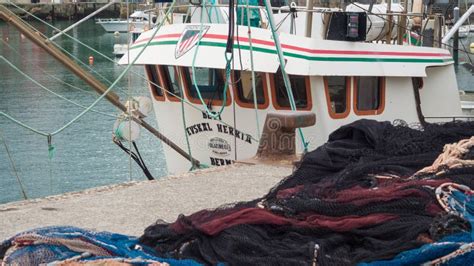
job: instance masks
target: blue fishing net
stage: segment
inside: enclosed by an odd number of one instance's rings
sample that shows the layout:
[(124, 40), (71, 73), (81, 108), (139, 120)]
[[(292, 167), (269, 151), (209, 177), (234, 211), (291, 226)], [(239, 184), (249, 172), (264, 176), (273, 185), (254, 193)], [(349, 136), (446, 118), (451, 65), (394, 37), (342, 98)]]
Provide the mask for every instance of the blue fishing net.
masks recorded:
[[(423, 245), (422, 247), (404, 252), (401, 253), (391, 260), (385, 260), (368, 263), (360, 263), (359, 266), (374, 266), (417, 265), (437, 259), (459, 249), (462, 245), (471, 243), (471, 238), (470, 233), (460, 233), (446, 237), (439, 241), (432, 244)], [(474, 260), (474, 252), (469, 252), (467, 253), (453, 258), (446, 263), (448, 265), (471, 265)]]
[[(451, 193), (451, 194), (448, 200), (450, 207), (458, 213), (471, 224), (471, 232), (460, 233), (445, 237), (439, 241), (432, 244), (428, 244), (416, 249), (409, 250), (401, 253), (391, 260), (385, 260), (368, 263), (362, 263), (357, 265), (364, 266), (375, 266), (408, 265), (417, 265), (435, 260), (456, 251), (459, 251), (466, 248), (474, 242), (474, 195), (467, 194), (456, 190)], [(462, 252), (443, 263), (445, 265), (461, 266), (474, 264), (474, 253), (471, 249), (466, 252)]]
[(136, 237), (113, 233), (105, 232), (96, 232), (69, 226), (61, 226), (57, 227), (48, 227), (36, 229), (20, 233), (0, 244), (5, 253), (4, 262), (7, 265), (13, 264), (18, 265), (35, 265), (60, 261), (76, 257), (78, 261), (105, 259), (113, 258), (134, 259), (135, 261), (134, 265), (146, 265), (148, 261), (161, 262), (165, 262), (171, 265), (188, 266), (195, 266), (200, 264), (192, 260), (181, 260), (157, 257), (153, 255), (153, 250), (138, 244)]

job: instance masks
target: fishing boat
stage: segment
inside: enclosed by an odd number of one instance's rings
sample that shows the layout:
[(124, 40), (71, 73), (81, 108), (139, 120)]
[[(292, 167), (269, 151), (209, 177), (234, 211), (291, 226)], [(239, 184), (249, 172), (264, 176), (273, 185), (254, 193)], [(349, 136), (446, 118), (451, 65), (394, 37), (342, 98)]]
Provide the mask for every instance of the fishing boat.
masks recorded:
[(97, 19), (96, 24), (101, 25), (106, 32), (126, 32), (129, 30), (142, 31), (147, 28), (151, 28), (154, 23), (155, 18), (156, 20), (156, 15), (150, 13), (146, 13), (143, 11), (135, 11), (130, 15), (128, 20), (126, 19), (116, 19), (112, 18), (102, 19)]
[[(302, 129), (296, 137), (296, 149), (300, 154), (306, 149), (314, 149), (326, 141), (329, 134), (342, 125), (364, 118), (391, 121), (398, 119), (411, 123), (441, 121), (443, 117), (456, 117), (462, 114), (452, 56), (447, 49), (403, 45), (401, 34), (407, 34), (407, 29), (394, 26), (402, 16), (376, 14), (383, 26), (370, 28), (369, 11), (346, 11), (335, 8), (298, 7), (294, 6), (269, 9), (261, 6), (238, 6), (235, 10), (221, 5), (190, 5), (192, 16), (189, 23), (165, 25), (154, 31), (143, 32), (130, 49), (129, 54), (120, 60), (121, 65), (135, 59), (140, 51), (144, 49), (135, 64), (145, 66), (156, 119), (161, 131), (203, 163), (214, 166), (227, 165), (254, 157), (258, 149), (267, 115), (272, 113), (287, 114), (310, 112), (316, 114), (316, 124)], [(189, 162), (164, 145), (168, 171), (172, 173), (189, 170)], [(285, 84), (285, 75), (289, 77), (289, 84)], [(234, 32), (229, 35), (229, 24)]]

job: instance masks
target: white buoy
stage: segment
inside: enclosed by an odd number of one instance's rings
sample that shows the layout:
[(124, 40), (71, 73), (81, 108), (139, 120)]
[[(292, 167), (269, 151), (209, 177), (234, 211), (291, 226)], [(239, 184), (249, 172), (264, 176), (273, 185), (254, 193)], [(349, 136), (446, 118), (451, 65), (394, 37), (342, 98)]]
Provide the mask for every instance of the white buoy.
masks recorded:
[(129, 100), (125, 102), (125, 106), (127, 107), (127, 110), (133, 110), (131, 111), (137, 110), (142, 114), (145, 116), (148, 116), (152, 109), (152, 102), (150, 98), (143, 96), (137, 96), (130, 100)]
[(150, 98), (145, 96), (138, 96), (133, 98), (138, 102), (138, 110), (143, 114), (146, 116), (148, 116), (152, 110), (152, 102)]
[(474, 53), (474, 43), (473, 41), (470, 45), (470, 52), (473, 53)]
[(114, 32), (114, 36), (116, 36), (116, 37), (120, 35), (120, 32), (116, 31)]
[(116, 137), (122, 140), (130, 141), (134, 141), (139, 138), (140, 132), (140, 127), (136, 122), (128, 120), (120, 119), (118, 119), (115, 123), (113, 127), (113, 130)]

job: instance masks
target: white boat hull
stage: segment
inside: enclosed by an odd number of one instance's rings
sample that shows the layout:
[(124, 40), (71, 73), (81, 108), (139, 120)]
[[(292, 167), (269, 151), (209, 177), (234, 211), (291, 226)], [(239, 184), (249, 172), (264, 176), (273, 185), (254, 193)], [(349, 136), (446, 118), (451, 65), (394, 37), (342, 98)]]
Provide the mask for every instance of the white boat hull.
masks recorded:
[(104, 21), (98, 20), (97, 24), (101, 25), (106, 32), (126, 32), (130, 30), (131, 31), (142, 31), (146, 29), (144, 28), (150, 28), (149, 22), (144, 21), (140, 22), (127, 22), (126, 20)]
[[(315, 41), (309, 38), (282, 33), (280, 36), (287, 61), (286, 70), (290, 75), (306, 76), (308, 110), (316, 114), (316, 125), (302, 129), (310, 151), (325, 142), (329, 134), (341, 126), (363, 118), (390, 121), (401, 119), (409, 123), (418, 122), (417, 106), (411, 77), (422, 79), (424, 84), (420, 90), (420, 105), (425, 116), (460, 116), (461, 111), (452, 58), (448, 50), (420, 47), (380, 45), (373, 43), (362, 43), (321, 40)], [(273, 76), (279, 66), (270, 31), (252, 27), (252, 35), (254, 54), (254, 68), (256, 72), (263, 73), (263, 89), (266, 96), (265, 105), (256, 112), (252, 105), (246, 107), (236, 101), (236, 87), (230, 86), (229, 92), (230, 104), (224, 107), (220, 119), (212, 119), (204, 111), (204, 107), (197, 98), (192, 98), (183, 75), (185, 69), (193, 65), (197, 67), (221, 69), (225, 67), (225, 46), (227, 27), (222, 24), (207, 25), (198, 54), (194, 61), (195, 46), (189, 45), (190, 49), (180, 53), (182, 36), (190, 30), (202, 29), (200, 25), (171, 25), (162, 27), (151, 43), (135, 63), (143, 65), (175, 65), (182, 75), (178, 82), (184, 89), (186, 103), (182, 106), (180, 101), (167, 95), (158, 97), (150, 86), (155, 114), (160, 130), (185, 151), (190, 150), (193, 157), (210, 166), (217, 166), (230, 164), (237, 160), (249, 159), (256, 155), (260, 137), (267, 114), (271, 112), (286, 112), (277, 106), (278, 97), (276, 93)], [(383, 97), (376, 110), (371, 111), (357, 110), (357, 92), (355, 79), (360, 76), (383, 77)], [(343, 116), (335, 117), (329, 113), (330, 103), (326, 92), (324, 78), (328, 76), (343, 76), (349, 79), (346, 85), (347, 94), (346, 111)], [(235, 62), (234, 71), (251, 70), (247, 35), (248, 27), (238, 27), (241, 50), (234, 49)], [(180, 156), (169, 146), (163, 145), (169, 173), (175, 173), (189, 170), (191, 166), (187, 158)], [(129, 59), (133, 60), (144, 43), (148, 41), (151, 33), (145, 31), (131, 48)], [(296, 149), (300, 154), (303, 150), (301, 138), (297, 135), (296, 140)], [(213, 103), (212, 110), (217, 112), (222, 105)], [(120, 64), (126, 64), (129, 57), (125, 56), (120, 60)], [(260, 133), (256, 125), (260, 125)], [(162, 87), (169, 86), (163, 83)]]

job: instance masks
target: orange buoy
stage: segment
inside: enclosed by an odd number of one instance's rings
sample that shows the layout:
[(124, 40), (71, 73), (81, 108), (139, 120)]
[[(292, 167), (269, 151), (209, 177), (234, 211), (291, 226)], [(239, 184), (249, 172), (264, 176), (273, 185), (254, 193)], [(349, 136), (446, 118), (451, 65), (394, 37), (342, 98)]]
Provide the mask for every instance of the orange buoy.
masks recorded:
[(94, 57), (93, 56), (89, 56), (88, 60), (89, 58), (89, 65), (93, 65), (94, 61)]

